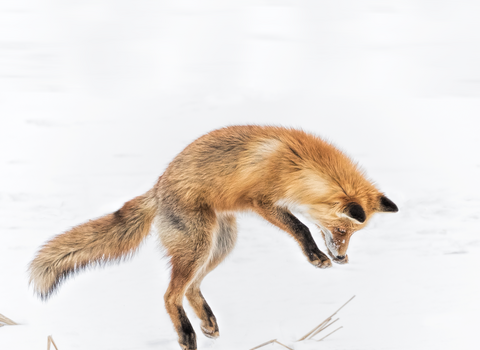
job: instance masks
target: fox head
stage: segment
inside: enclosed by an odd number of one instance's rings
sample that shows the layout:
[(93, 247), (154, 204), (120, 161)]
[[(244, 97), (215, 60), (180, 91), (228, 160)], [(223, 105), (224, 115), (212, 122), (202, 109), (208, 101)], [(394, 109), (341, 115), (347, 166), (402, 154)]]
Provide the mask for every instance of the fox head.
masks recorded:
[(379, 193), (374, 200), (352, 200), (352, 198), (346, 198), (342, 201), (332, 203), (326, 206), (313, 206), (310, 208), (309, 215), (320, 230), (325, 241), (329, 254), (335, 262), (342, 264), (348, 262), (347, 250), (349, 245), (350, 239), (355, 232), (365, 227), (368, 221), (374, 213), (381, 212), (398, 212), (397, 206), (383, 194)]
[(381, 192), (355, 168), (351, 167), (347, 177), (338, 178), (319, 176), (319, 172), (314, 172), (310, 170), (305, 170), (297, 172), (298, 177), (294, 178), (289, 184), (286, 197), (295, 205), (289, 207), (304, 214), (318, 227), (323, 236), (330, 255), (334, 262), (342, 264), (348, 262), (347, 250), (353, 233), (365, 227), (370, 219), (375, 213), (384, 212), (398, 212), (397, 206)]
[(300, 212), (308, 217), (321, 231), (328, 249), (328, 253), (335, 262), (340, 263), (348, 262), (347, 250), (353, 233), (365, 227), (371, 217), (378, 212), (398, 212), (397, 206), (380, 191), (376, 187), (373, 182), (368, 179), (362, 169), (346, 155), (331, 144), (319, 138), (303, 134), (298, 134), (299, 140), (289, 140), (288, 147), (284, 148), (282, 153), (284, 169), (282, 180), (285, 190), (281, 194), (281, 203), (292, 209)]

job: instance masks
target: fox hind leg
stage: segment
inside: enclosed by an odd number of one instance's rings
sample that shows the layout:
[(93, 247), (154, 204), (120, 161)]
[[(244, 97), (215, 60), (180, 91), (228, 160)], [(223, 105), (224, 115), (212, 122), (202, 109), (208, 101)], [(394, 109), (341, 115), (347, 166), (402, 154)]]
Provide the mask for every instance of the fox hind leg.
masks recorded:
[(160, 217), (158, 221), (163, 232), (160, 237), (167, 250), (168, 255), (170, 256), (171, 270), (171, 281), (164, 297), (166, 309), (171, 319), (178, 334), (180, 347), (184, 350), (196, 350), (196, 335), (183, 307), (183, 300), (185, 293), (192, 282), (201, 274), (209, 259), (212, 246), (212, 235), (217, 225), (214, 212), (211, 210), (205, 210), (197, 211), (193, 218), (191, 215), (183, 228), (178, 225), (174, 227)]
[(178, 340), (180, 345), (183, 350), (196, 350), (196, 336), (192, 326), (183, 308), (183, 297), (187, 285), (192, 276), (188, 274), (185, 274), (185, 270), (172, 258), (172, 271), (171, 282), (164, 297), (166, 309), (173, 323), (178, 335)]
[(205, 336), (211, 338), (215, 338), (219, 336), (219, 330), (216, 318), (201, 292), (200, 285), (205, 276), (219, 265), (232, 250), (236, 242), (237, 234), (236, 220), (233, 215), (221, 214), (217, 216), (218, 227), (214, 232), (212, 250), (211, 248), (209, 259), (201, 271), (191, 283), (186, 292), (186, 297), (197, 315), (202, 320), (201, 329)]

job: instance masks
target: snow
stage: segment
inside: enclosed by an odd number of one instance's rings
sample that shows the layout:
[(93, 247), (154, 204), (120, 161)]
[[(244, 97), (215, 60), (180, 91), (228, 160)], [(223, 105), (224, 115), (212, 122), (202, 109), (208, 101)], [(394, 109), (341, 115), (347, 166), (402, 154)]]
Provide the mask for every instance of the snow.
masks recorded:
[[(168, 265), (152, 234), (131, 261), (85, 272), (67, 281), (46, 304), (37, 299), (29, 288), (26, 267), (39, 247), (51, 237), (89, 219), (117, 210), (124, 202), (148, 190), (176, 154), (197, 137), (213, 129), (232, 124), (272, 124), (299, 127), (327, 138), (358, 161), (376, 183), (400, 208), (400, 213), (379, 215), (351, 239), (348, 263), (323, 270), (312, 267), (289, 236), (254, 216), (240, 215), (238, 244), (228, 259), (205, 279), (202, 291), (217, 317), (221, 336), (216, 340), (205, 339), (191, 308), (185, 307), (197, 333), (198, 349), (248, 349), (274, 338), (296, 349), (355, 350), (480, 348), (476, 332), (480, 321), (479, 283), (480, 250), (479, 121), (480, 109), (480, 28), (478, 3), (466, 1), (344, 1), (340, 2), (254, 1), (62, 1), (2, 0), (0, 8), (0, 312), (21, 325), (0, 327), (0, 349), (44, 349), (50, 334), (60, 349), (179, 349), (175, 333), (162, 303), (168, 280)], [(294, 342), (332, 313), (353, 295), (357, 297), (339, 313), (341, 330), (321, 342)], [(321, 250), (326, 251), (319, 230), (308, 224)], [(264, 349), (282, 349), (277, 343)]]

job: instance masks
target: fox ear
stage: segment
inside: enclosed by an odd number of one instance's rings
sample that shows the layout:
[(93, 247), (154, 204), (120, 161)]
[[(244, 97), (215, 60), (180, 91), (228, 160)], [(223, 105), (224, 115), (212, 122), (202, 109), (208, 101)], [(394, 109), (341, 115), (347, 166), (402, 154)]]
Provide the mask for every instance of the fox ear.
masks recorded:
[(345, 208), (344, 213), (349, 217), (356, 220), (361, 223), (365, 222), (366, 218), (366, 215), (364, 209), (358, 204), (353, 202), (348, 204)]
[(377, 211), (384, 212), (398, 212), (398, 208), (395, 203), (394, 203), (389, 199), (385, 196), (381, 196), (380, 201), (379, 210)]

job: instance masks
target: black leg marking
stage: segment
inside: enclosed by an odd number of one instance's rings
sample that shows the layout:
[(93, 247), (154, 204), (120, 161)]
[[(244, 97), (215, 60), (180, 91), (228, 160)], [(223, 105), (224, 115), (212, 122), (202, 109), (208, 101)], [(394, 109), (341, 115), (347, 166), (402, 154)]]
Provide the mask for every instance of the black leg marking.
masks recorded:
[(183, 307), (177, 305), (177, 310), (179, 314), (180, 326), (179, 334), (180, 336), (179, 342), (182, 347), (186, 350), (197, 350), (196, 343), (196, 336), (193, 328), (185, 313)]
[(304, 251), (307, 256), (313, 260), (314, 260), (314, 255), (319, 255), (319, 257), (326, 257), (326, 255), (320, 251), (313, 238), (307, 226), (305, 225), (299, 220), (294, 215), (287, 211), (283, 213), (284, 218), (283, 222), (292, 229), (298, 239), (302, 245)]
[(271, 201), (265, 200), (255, 200), (253, 204), (257, 207), (256, 211), (268, 221), (291, 234), (296, 239), (305, 255), (306, 255), (311, 264), (320, 268), (327, 268), (332, 266), (331, 262), (327, 255), (320, 251), (317, 246), (308, 228), (284, 207), (280, 207), (273, 205)]
[(203, 307), (206, 317), (206, 318), (202, 323), (202, 330), (206, 337), (215, 338), (219, 336), (219, 330), (215, 315), (213, 313), (209, 305), (205, 302), (204, 301)]

